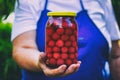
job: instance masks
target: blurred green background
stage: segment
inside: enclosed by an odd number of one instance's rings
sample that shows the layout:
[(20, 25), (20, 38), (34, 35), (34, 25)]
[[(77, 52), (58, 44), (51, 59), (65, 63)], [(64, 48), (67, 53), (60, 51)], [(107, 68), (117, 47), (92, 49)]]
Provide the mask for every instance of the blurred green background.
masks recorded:
[[(5, 19), (9, 16), (11, 12), (13, 12), (15, 0), (0, 0), (0, 80), (20, 80), (21, 75), (20, 72), (21, 72), (19, 67), (18, 66), (14, 61), (12, 58), (12, 45), (10, 39), (11, 35), (11, 31), (12, 23), (3, 23), (3, 19)], [(120, 26), (120, 15), (119, 17), (120, 13), (120, 0), (112, 0), (112, 2), (116, 18), (119, 26)]]

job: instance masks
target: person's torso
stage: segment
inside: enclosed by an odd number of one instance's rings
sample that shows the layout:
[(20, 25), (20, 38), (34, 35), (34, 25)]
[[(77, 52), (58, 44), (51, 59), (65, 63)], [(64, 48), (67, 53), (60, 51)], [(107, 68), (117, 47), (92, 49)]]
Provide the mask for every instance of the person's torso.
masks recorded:
[[(103, 3), (99, 0), (83, 0), (83, 4), (88, 13), (88, 14), (93, 21), (97, 26), (99, 30), (100, 30), (107, 40), (109, 44), (109, 47), (111, 47), (111, 41), (110, 36), (106, 28), (107, 24), (106, 26), (106, 13), (103, 6), (105, 4), (100, 4)], [(48, 2), (47, 9), (51, 11), (73, 11), (77, 13), (81, 11), (82, 10), (81, 6), (79, 2), (79, 0), (63, 0), (65, 1), (57, 0), (49, 0)], [(45, 1), (47, 0), (43, 1), (41, 0), (40, 2), (40, 6), (41, 10), (44, 9)], [(39, 15), (38, 17), (40, 17)]]
[[(87, 13), (87, 11), (82, 9), (82, 10), (77, 12), (77, 15), (76, 20), (78, 24), (78, 60), (82, 61), (82, 63), (78, 71), (75, 73), (68, 76), (63, 77), (59, 78), (53, 78), (45, 76), (45, 74), (41, 72), (39, 73), (30, 72), (25, 70), (24, 72), (23, 70), (24, 79), (27, 80), (34, 80), (32, 79), (39, 80), (39, 79), (42, 80), (74, 80), (74, 79), (79, 80), (107, 80), (104, 74), (104, 67), (105, 63), (107, 60), (108, 51), (109, 47), (108, 48), (108, 43), (105, 37), (101, 31), (100, 27), (94, 23)], [(48, 14), (46, 13), (52, 10), (48, 9), (49, 5), (49, 2), (48, 5), (45, 10), (41, 13), (40, 19), (38, 21), (37, 27), (37, 31), (36, 42), (40, 51), (45, 51), (45, 25), (48, 18), (46, 14)], [(101, 16), (102, 12), (101, 14), (97, 14), (95, 15)], [(100, 16), (98, 19), (102, 19)], [(80, 3), (79, 5), (81, 6)]]

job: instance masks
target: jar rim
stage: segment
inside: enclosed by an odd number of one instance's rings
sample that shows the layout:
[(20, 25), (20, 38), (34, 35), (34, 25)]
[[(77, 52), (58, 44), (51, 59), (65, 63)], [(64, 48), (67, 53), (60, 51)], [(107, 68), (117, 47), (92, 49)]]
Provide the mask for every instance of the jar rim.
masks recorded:
[(48, 11), (47, 16), (76, 16), (76, 13), (74, 12), (49, 12)]

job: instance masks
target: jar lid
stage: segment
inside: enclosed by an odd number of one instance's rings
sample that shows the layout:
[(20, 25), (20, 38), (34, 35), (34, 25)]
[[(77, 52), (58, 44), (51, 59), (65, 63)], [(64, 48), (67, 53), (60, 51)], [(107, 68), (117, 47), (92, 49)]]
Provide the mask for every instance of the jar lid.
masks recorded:
[(48, 12), (47, 16), (76, 16), (76, 13), (74, 12)]

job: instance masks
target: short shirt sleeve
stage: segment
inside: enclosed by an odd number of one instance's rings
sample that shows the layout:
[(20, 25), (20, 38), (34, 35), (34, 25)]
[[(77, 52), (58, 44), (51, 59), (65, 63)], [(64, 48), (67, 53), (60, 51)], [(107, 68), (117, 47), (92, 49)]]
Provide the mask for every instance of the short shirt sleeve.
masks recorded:
[(23, 33), (31, 30), (35, 30), (36, 28), (37, 22), (39, 17), (41, 13), (41, 9), (42, 11), (40, 4), (40, 0), (19, 0), (19, 2), (16, 2), (15, 9), (15, 17), (12, 29), (11, 40), (15, 39), (16, 37)]
[[(120, 31), (119, 31), (119, 27), (118, 27), (117, 21), (116, 22), (115, 15), (114, 15), (113, 7), (112, 7), (111, 0), (104, 0), (103, 2), (105, 3), (106, 6), (105, 11), (106, 12), (106, 16), (108, 16), (106, 17), (106, 22), (107, 22), (107, 29), (109, 33), (111, 38), (111, 40), (117, 40), (120, 39)], [(106, 1), (106, 2), (104, 2), (104, 1)], [(102, 2), (102, 1), (101, 1)]]

